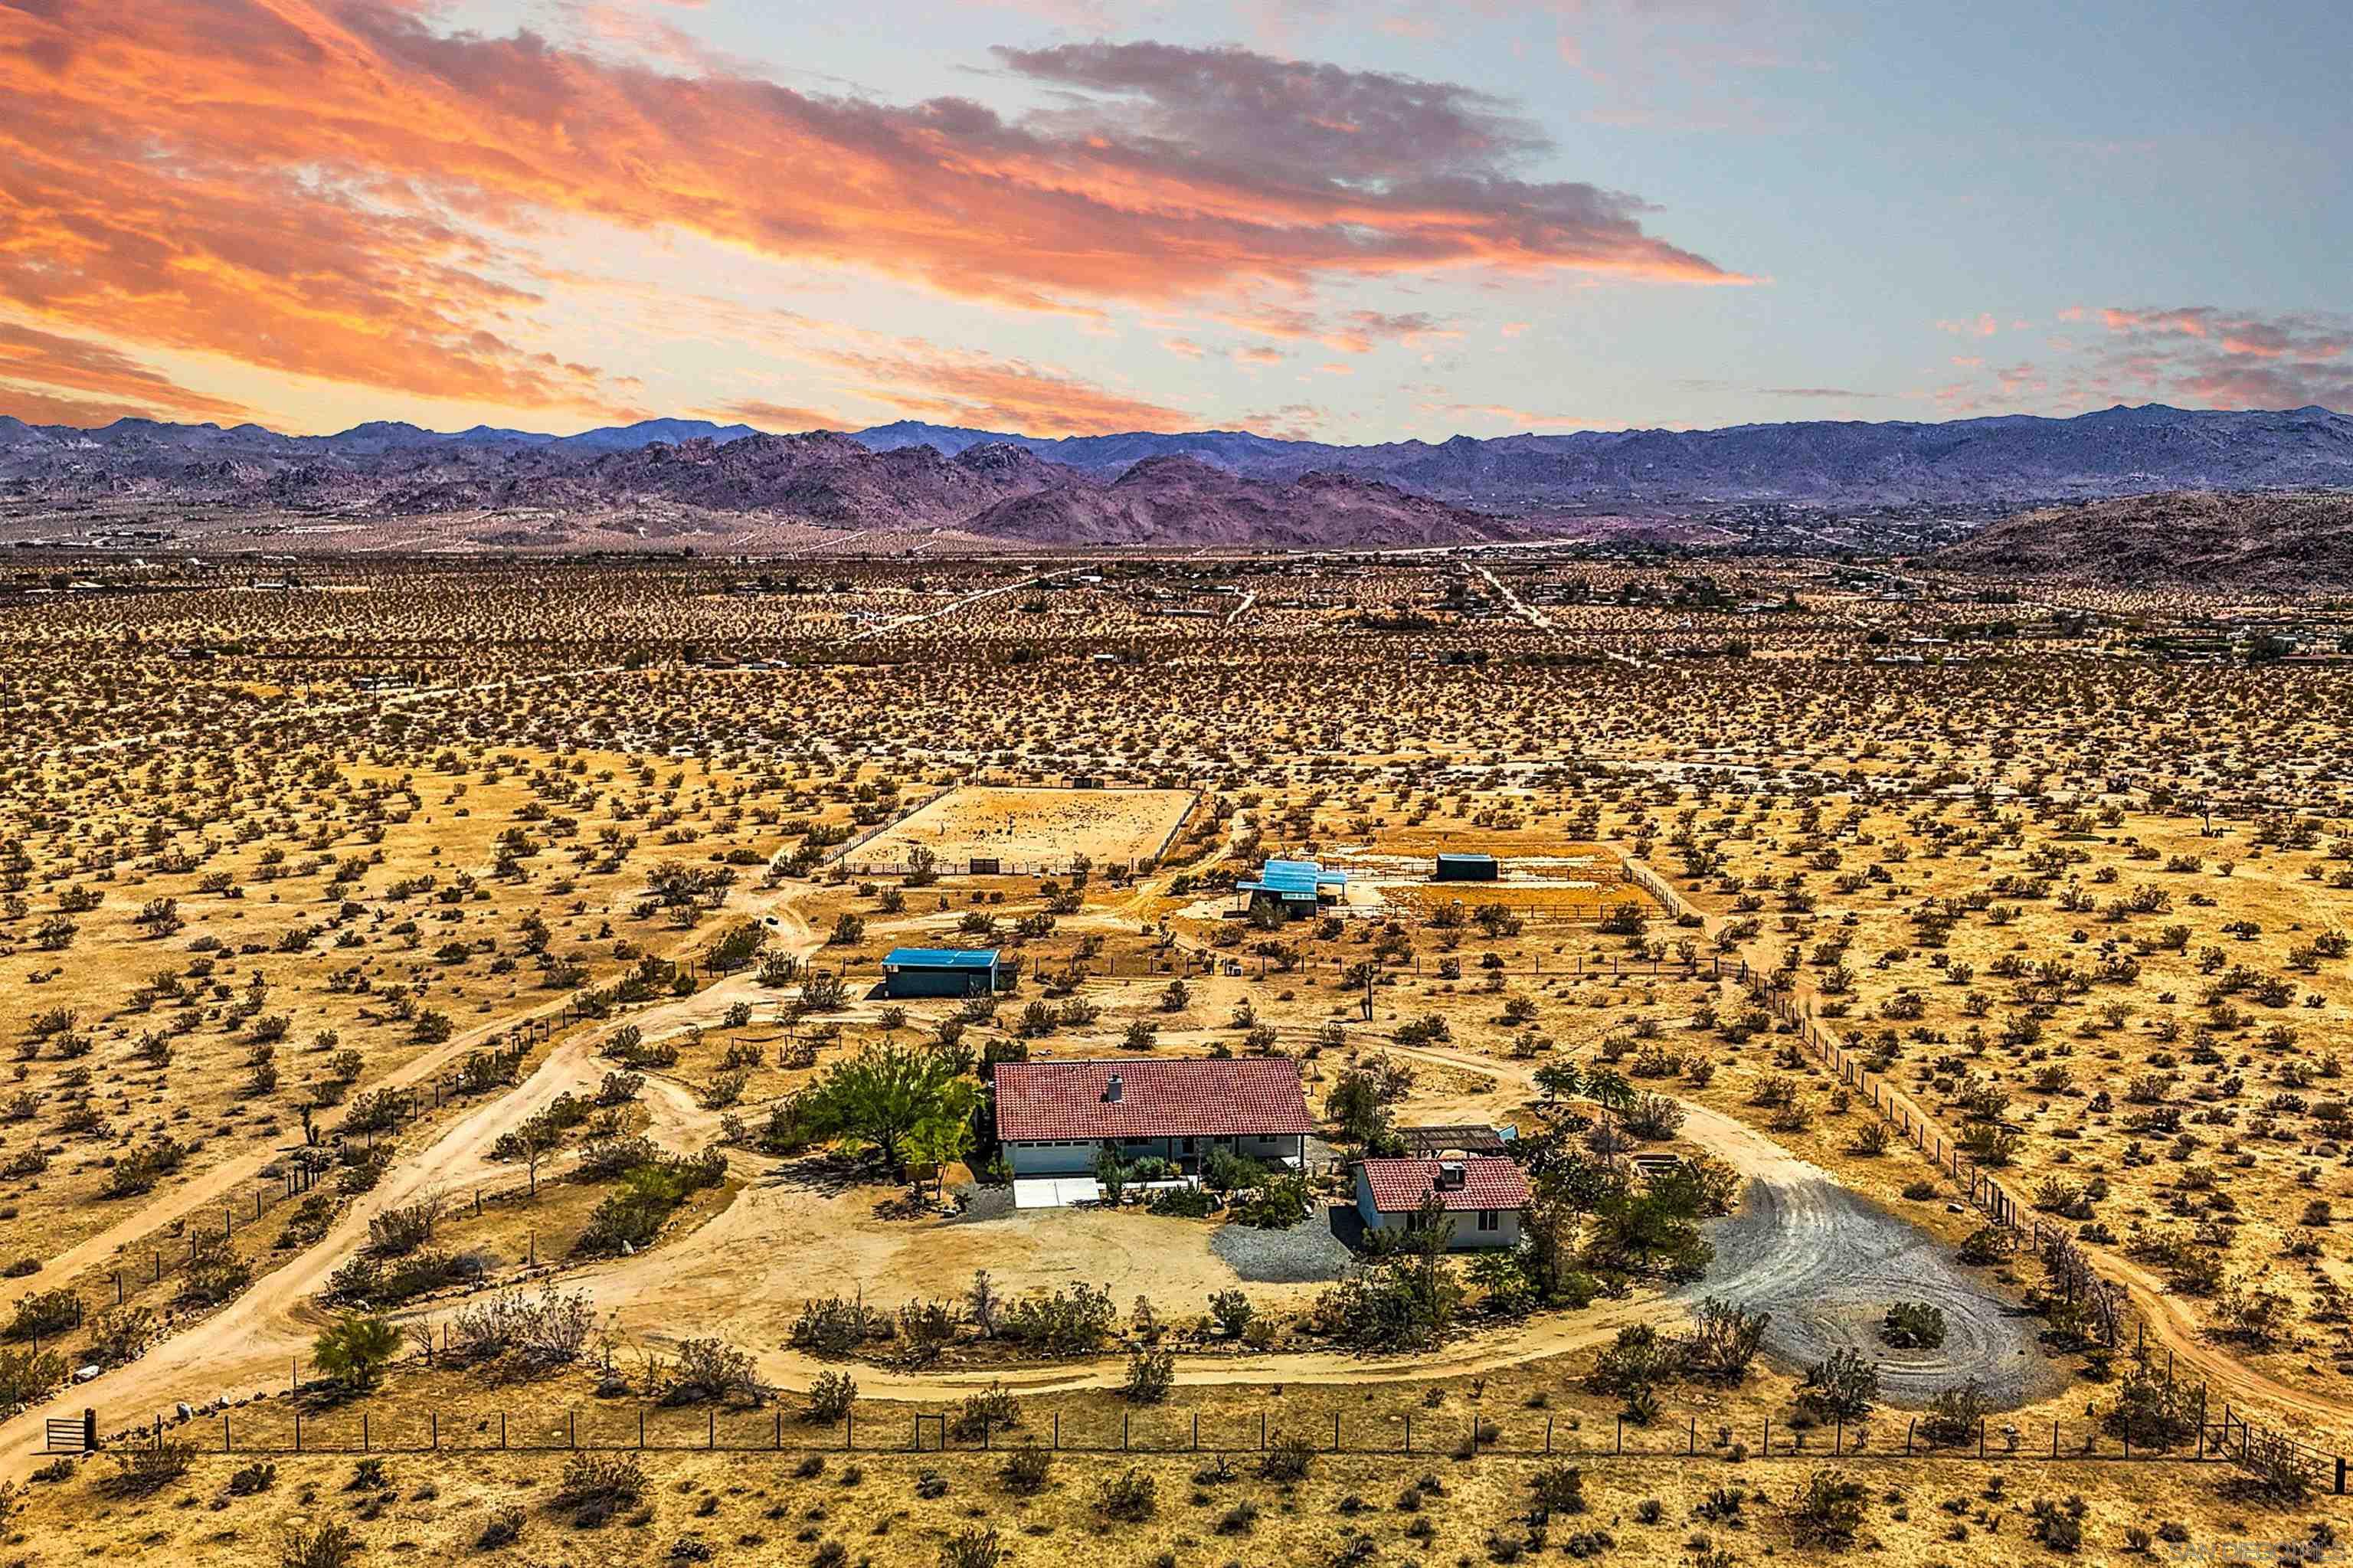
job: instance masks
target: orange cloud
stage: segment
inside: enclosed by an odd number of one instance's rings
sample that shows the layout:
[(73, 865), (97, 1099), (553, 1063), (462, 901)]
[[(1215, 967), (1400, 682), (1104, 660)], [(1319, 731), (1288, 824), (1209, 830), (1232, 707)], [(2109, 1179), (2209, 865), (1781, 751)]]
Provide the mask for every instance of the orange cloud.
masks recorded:
[(812, 349), (808, 357), (850, 373), (858, 392), (911, 417), (1039, 436), (1111, 434), (1144, 429), (1174, 430), (1190, 427), (1190, 414), (1104, 387), (1057, 368), (968, 351), (944, 350), (918, 338), (872, 349)]
[(1583, 184), (1521, 178), (1517, 164), (1546, 149), (1532, 129), (1470, 90), (1225, 50), (1134, 44), (999, 54), (1003, 68), (1060, 90), (1058, 107), (1015, 120), (963, 98), (900, 105), (804, 93), (681, 53), (671, 71), (616, 60), (537, 37), (437, 32), (407, 0), (48, 0), (1, 5), (0, 297), (45, 325), (230, 356), (271, 370), (506, 406), (612, 408), (617, 387), (600, 369), (535, 352), (533, 232), (556, 217), (696, 233), (792, 262), (859, 268), (965, 298), (1031, 309), (1092, 309), (1075, 301), (1176, 301), (1241, 284), (1465, 268), (1723, 283), (1740, 276), (1647, 232), (1642, 201)]
[(807, 408), (754, 399), (728, 402), (704, 411), (703, 417), (737, 421), (774, 433), (798, 433), (821, 430), (845, 431), (860, 428), (861, 422), (846, 420), (839, 416)]
[(95, 344), (0, 321), (0, 410), (31, 422), (91, 425), (127, 416), (142, 417), (167, 413), (201, 419), (237, 421), (249, 413), (239, 405), (191, 391), (122, 354)]

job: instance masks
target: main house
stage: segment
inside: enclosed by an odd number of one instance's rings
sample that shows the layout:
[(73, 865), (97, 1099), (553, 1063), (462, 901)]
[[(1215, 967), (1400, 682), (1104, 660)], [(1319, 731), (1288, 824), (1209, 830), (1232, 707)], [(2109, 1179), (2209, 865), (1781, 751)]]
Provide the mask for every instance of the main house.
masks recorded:
[(1087, 1173), (1094, 1169), (1100, 1150), (1109, 1148), (1124, 1162), (1158, 1156), (1187, 1174), (1198, 1173), (1204, 1160), (1222, 1149), (1266, 1164), (1296, 1167), (1303, 1162), (1303, 1142), (1316, 1126), (1307, 1108), (1297, 1063), (1281, 1057), (1187, 1060), (1044, 1060), (999, 1064), (994, 1068), (997, 1132), (1015, 1176)]
[(1530, 1200), (1530, 1191), (1520, 1168), (1506, 1157), (1482, 1155), (1459, 1159), (1383, 1158), (1364, 1160), (1356, 1167), (1356, 1207), (1368, 1231), (1403, 1231), (1430, 1195), (1436, 1194), (1453, 1224), (1452, 1248), (1514, 1247), (1520, 1239), (1520, 1213)]

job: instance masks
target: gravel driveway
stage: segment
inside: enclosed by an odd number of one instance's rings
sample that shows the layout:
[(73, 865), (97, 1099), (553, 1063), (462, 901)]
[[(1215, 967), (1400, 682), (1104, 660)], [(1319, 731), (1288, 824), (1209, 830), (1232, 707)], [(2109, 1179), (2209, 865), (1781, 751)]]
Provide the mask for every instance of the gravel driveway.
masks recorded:
[(1211, 1234), (1209, 1248), (1247, 1281), (1264, 1283), (1306, 1283), (1338, 1279), (1356, 1258), (1335, 1233), (1334, 1215), (1354, 1212), (1334, 1208), (1314, 1215), (1290, 1230), (1271, 1230), (1228, 1223)]

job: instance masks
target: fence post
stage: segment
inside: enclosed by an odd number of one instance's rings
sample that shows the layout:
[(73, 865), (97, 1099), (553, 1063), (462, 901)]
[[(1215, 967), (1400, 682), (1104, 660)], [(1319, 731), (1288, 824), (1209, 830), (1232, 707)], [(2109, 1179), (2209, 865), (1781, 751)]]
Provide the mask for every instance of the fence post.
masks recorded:
[(430, 1441), (430, 1447), (437, 1452), (438, 1446), (438, 1409), (428, 1413)]
[(293, 1438), (294, 1449), (297, 1454), (301, 1453), (301, 1413), (298, 1408), (294, 1414), (294, 1432)]
[(1696, 1456), (1696, 1415), (1689, 1417), (1689, 1427), (1687, 1435), (1687, 1455)]
[(370, 1425), (370, 1414), (363, 1410), (363, 1454), (368, 1453), (371, 1447)]
[(224, 1410), (222, 1416), (224, 1447), (223, 1451), (226, 1456), (233, 1451), (231, 1435), (231, 1419), (229, 1414)]
[(1916, 1426), (1916, 1417), (1907, 1421), (1905, 1454), (1908, 1458), (1913, 1453), (1914, 1432)]

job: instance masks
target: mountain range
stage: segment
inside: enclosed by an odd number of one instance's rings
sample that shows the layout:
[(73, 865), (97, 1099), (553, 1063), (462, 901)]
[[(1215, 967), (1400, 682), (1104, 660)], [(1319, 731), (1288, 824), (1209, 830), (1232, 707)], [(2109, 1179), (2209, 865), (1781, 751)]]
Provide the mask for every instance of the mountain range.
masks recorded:
[(1857, 514), (1902, 507), (1944, 508), (1987, 518), (2044, 504), (2185, 490), (2244, 491), (2353, 489), (2353, 419), (2323, 408), (2232, 412), (2145, 406), (2058, 418), (2012, 415), (1936, 423), (1811, 421), (1699, 430), (1636, 429), (1343, 446), (1220, 431), (1044, 438), (902, 421), (854, 433), (778, 435), (701, 420), (662, 419), (560, 436), (483, 427), (447, 434), (385, 421), (320, 437), (129, 418), (92, 430), (0, 419), (0, 506), (11, 519), (192, 508), (336, 518), (340, 523), (526, 513), (564, 518), (656, 507), (723, 518), (754, 514), (828, 527), (953, 533), (1036, 544), (1399, 547), (1545, 535), (1592, 514), (1695, 518), (1732, 509), (1788, 506)]

